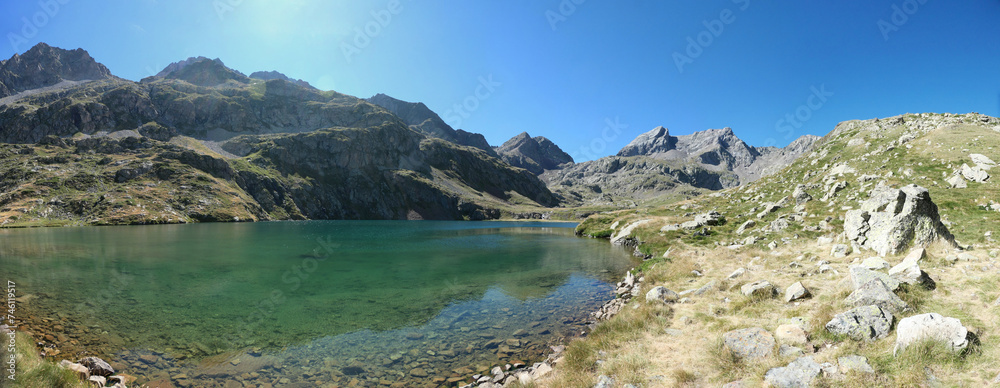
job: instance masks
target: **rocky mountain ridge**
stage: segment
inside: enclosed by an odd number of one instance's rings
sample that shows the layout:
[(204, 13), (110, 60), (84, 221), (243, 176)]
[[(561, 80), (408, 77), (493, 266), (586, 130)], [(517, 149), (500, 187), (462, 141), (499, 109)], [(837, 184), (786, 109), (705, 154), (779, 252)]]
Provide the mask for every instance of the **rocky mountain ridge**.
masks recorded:
[[(7, 143), (0, 154), (0, 168), (4, 171), (0, 194), (0, 223), (18, 225), (147, 223), (286, 219), (493, 219), (558, 205), (558, 201), (534, 175), (508, 165), (493, 156), (491, 147), (483, 150), (434, 139), (413, 130), (391, 111), (357, 98), (330, 91), (320, 91), (276, 77), (268, 81), (248, 77), (216, 60), (196, 58), (170, 65), (160, 75), (134, 82), (112, 77), (10, 96), (0, 105), (0, 142)], [(27, 75), (63, 74), (68, 70), (49, 67), (68, 57), (91, 58), (87, 68), (105, 69), (81, 50), (72, 52), (40, 45), (24, 55), (43, 65)]]
[(493, 149), (488, 143), (483, 135), (465, 131), (461, 129), (455, 130), (424, 104), (419, 102), (415, 103), (401, 100), (380, 93), (365, 100), (386, 109), (401, 119), (414, 130), (429, 136), (438, 138), (458, 144), (478, 148), (495, 157), (497, 156)]

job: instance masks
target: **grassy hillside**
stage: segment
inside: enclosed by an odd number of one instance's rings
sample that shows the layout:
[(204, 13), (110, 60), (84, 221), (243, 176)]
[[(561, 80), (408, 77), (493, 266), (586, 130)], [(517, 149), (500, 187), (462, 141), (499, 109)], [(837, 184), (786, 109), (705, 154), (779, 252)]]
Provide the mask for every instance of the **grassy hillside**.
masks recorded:
[[(769, 368), (785, 366), (802, 355), (837, 366), (839, 356), (856, 355), (865, 356), (875, 373), (821, 373), (814, 386), (987, 386), (1000, 372), (1000, 323), (1000, 276), (996, 275), (1000, 250), (992, 236), (1000, 221), (1000, 206), (992, 207), (1000, 188), (997, 176), (982, 182), (966, 182), (967, 188), (952, 188), (947, 181), (964, 164), (974, 165), (969, 154), (981, 154), (1000, 161), (1000, 119), (981, 115), (911, 114), (886, 119), (843, 122), (808, 153), (779, 173), (747, 185), (672, 204), (593, 215), (577, 229), (580, 234), (601, 237), (613, 236), (635, 221), (650, 220), (629, 234), (638, 242), (636, 249), (650, 258), (641, 266), (642, 291), (619, 315), (597, 327), (588, 339), (571, 344), (555, 377), (541, 383), (545, 386), (568, 387), (593, 386), (600, 374), (614, 378), (617, 384), (628, 383), (646, 386), (719, 386), (739, 379), (750, 386), (759, 386)], [(933, 312), (956, 318), (981, 340), (981, 345), (959, 355), (930, 342), (893, 357), (895, 331), (875, 342), (859, 342), (828, 332), (824, 326), (835, 315), (851, 308), (844, 300), (851, 292), (850, 267), (878, 255), (871, 251), (854, 251), (842, 258), (832, 252), (833, 244), (848, 244), (843, 235), (844, 214), (857, 207), (877, 184), (899, 187), (913, 183), (927, 188), (944, 221), (965, 252), (943, 242), (930, 246), (921, 267), (936, 283), (934, 290), (910, 285), (897, 293), (911, 308), (896, 315), (896, 320), (917, 314)], [(758, 326), (774, 334), (780, 325), (797, 321), (807, 332), (807, 342), (794, 344), (803, 354), (775, 355), (760, 362), (746, 362), (734, 357), (721, 345), (724, 332)], [(801, 281), (813, 297), (787, 304), (783, 298), (750, 298), (741, 293), (740, 286), (765, 279), (783, 293), (786, 287)], [(727, 219), (723, 225), (663, 231), (662, 227), (691, 220), (714, 209)], [(647, 303), (642, 296), (656, 285), (678, 292), (701, 289), (700, 293), (682, 293), (683, 303), (667, 304)], [(790, 196), (799, 183), (813, 199), (799, 206)], [(905, 253), (880, 258), (892, 267), (901, 261)], [(767, 204), (783, 204), (770, 213)], [(736, 231), (751, 220), (756, 224)], [(730, 277), (738, 269), (745, 274)]]

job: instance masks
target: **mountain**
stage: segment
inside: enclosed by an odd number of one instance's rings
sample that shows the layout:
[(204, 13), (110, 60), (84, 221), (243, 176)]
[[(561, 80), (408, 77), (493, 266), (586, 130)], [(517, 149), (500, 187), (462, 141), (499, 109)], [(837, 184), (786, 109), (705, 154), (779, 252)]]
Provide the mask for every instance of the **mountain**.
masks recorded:
[(680, 136), (672, 136), (667, 128), (660, 126), (638, 136), (615, 155), (591, 161), (574, 164), (558, 170), (548, 171), (540, 176), (551, 188), (571, 204), (590, 205), (636, 206), (638, 202), (649, 200), (673, 193), (689, 196), (697, 195), (707, 190), (720, 190), (748, 183), (779, 170), (807, 151), (820, 138), (810, 135), (803, 136), (784, 148), (750, 146), (736, 136), (731, 128), (711, 129)]
[(56, 85), (66, 81), (83, 81), (109, 79), (113, 77), (107, 68), (93, 60), (87, 52), (81, 49), (69, 50), (54, 48), (43, 43), (39, 43), (21, 55), (16, 54), (9, 59), (0, 61), (0, 98), (14, 95), (20, 92)]
[[(534, 174), (508, 166), (491, 151), (465, 146), (417, 132), (390, 111), (359, 98), (330, 91), (320, 91), (281, 79), (255, 80), (225, 66), (220, 60), (195, 58), (168, 66), (160, 77), (149, 77), (138, 83), (110, 76), (53, 90), (34, 89), (0, 100), (0, 144), (0, 176), (0, 224), (28, 225), (63, 224), (114, 224), (286, 219), (491, 219), (523, 213), (538, 213), (559, 201)], [(36, 61), (40, 66), (20, 69), (17, 80), (67, 72), (59, 66), (64, 61)], [(90, 58), (81, 68), (105, 69), (84, 52), (38, 46), (28, 53), (49, 51), (49, 58)]]
[(785, 148), (749, 146), (735, 135), (731, 128), (711, 129), (680, 136), (671, 136), (666, 128), (661, 126), (639, 136), (619, 151), (617, 155), (622, 157), (635, 156), (645, 156), (662, 160), (681, 160), (697, 164), (707, 169), (732, 171), (739, 177), (741, 183), (751, 182), (774, 170), (774, 166), (781, 168), (810, 147), (819, 137), (811, 135), (801, 137)]
[(572, 157), (564, 152), (555, 144), (545, 137), (531, 137), (525, 131), (507, 141), (495, 150), (502, 159), (512, 166), (523, 168), (537, 175), (542, 173), (546, 170), (553, 170), (561, 168), (565, 165), (574, 163)]
[(178, 66), (176, 70), (168, 72), (163, 78), (170, 79), (184, 80), (194, 85), (208, 87), (217, 86), (232, 81), (236, 83), (245, 84), (250, 83), (250, 78), (242, 73), (226, 67), (222, 61), (218, 59), (210, 60), (202, 58), (187, 62), (182, 66)]
[(295, 84), (301, 86), (312, 89), (317, 89), (306, 81), (299, 79), (293, 79), (287, 76), (282, 73), (275, 71), (259, 71), (252, 73), (249, 77), (253, 79), (257, 79), (267, 81), (276, 79), (281, 80), (287, 81)]
[(400, 118), (412, 129), (425, 135), (438, 138), (458, 144), (478, 148), (493, 156), (497, 156), (493, 149), (488, 143), (483, 135), (454, 129), (446, 123), (423, 103), (414, 103), (400, 100), (381, 93), (365, 100), (371, 103), (384, 108)]

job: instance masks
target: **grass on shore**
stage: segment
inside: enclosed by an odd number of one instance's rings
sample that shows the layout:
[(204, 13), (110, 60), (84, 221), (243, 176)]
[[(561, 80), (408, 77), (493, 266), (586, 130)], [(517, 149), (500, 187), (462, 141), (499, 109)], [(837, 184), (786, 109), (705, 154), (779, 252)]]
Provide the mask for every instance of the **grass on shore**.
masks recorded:
[[(73, 372), (60, 367), (56, 364), (45, 360), (39, 355), (30, 337), (22, 333), (17, 333), (15, 342), (16, 372), (14, 381), (9, 379), (9, 374), (6, 370), (8, 364), (4, 363), (3, 386), (14, 388), (89, 388), (88, 384), (78, 379)], [(0, 349), (0, 354), (5, 361), (9, 359), (8, 348), (5, 346)], [(8, 339), (7, 335), (3, 335), (5, 343)]]

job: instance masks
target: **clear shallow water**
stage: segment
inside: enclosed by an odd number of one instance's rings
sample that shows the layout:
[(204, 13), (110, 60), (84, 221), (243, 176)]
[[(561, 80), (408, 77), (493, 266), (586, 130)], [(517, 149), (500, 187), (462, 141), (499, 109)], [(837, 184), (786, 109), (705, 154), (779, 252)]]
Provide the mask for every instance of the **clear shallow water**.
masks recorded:
[(296, 222), (0, 230), (0, 272), (18, 284), (22, 310), (31, 330), (58, 349), (57, 358), (76, 358), (79, 351), (96, 352), (115, 360), (128, 372), (148, 380), (167, 379), (177, 386), (221, 386), (236, 379), (244, 386), (322, 386), (326, 384), (436, 386), (505, 362), (536, 360), (549, 351), (548, 346), (579, 334), (589, 313), (611, 297), (611, 284), (633, 264), (627, 253), (604, 242), (574, 237), (570, 224), (494, 222), (310, 221)]

